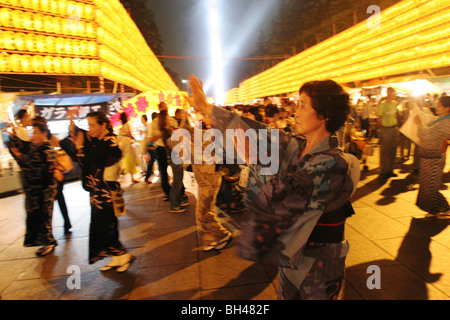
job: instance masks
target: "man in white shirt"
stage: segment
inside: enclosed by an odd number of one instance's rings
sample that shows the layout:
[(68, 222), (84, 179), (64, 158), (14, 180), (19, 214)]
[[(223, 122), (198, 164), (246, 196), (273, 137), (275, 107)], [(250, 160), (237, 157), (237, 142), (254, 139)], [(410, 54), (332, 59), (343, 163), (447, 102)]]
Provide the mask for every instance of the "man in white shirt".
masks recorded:
[[(159, 122), (157, 117), (152, 122), (149, 128), (147, 136), (147, 142), (153, 142), (156, 149), (156, 154), (159, 171), (161, 175), (161, 185), (163, 190), (165, 194), (164, 201), (169, 201), (170, 190), (171, 188), (169, 182), (167, 171), (168, 164), (166, 150), (162, 139), (161, 138), (162, 135), (159, 129)], [(160, 102), (158, 106), (159, 111), (168, 110), (168, 108), (165, 102)], [(177, 121), (173, 118), (169, 116), (170, 125), (176, 128), (178, 127)]]

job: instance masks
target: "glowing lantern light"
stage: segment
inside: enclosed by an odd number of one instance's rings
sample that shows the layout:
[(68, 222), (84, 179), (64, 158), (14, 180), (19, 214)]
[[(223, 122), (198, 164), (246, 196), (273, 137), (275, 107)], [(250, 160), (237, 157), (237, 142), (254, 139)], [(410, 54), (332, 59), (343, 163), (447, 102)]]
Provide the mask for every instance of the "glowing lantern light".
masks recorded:
[(23, 29), (23, 12), (19, 10), (13, 10), (12, 13), (12, 26), (15, 28), (19, 29)]
[(63, 72), (63, 58), (61, 57), (52, 57), (53, 65), (53, 69), (55, 73), (62, 74)]
[(46, 36), (45, 39), (46, 51), (50, 53), (55, 53), (56, 51), (56, 38), (52, 36)]
[(37, 48), (35, 35), (36, 34), (30, 33), (25, 36), (25, 42), (27, 51), (33, 51), (31, 52), (37, 51)]
[(25, 50), (25, 34), (23, 33), (14, 33), (14, 42), (16, 49), (21, 51)]
[(12, 21), (12, 10), (11, 10), (7, 8), (1, 8), (0, 11), (0, 25), (7, 27), (11, 27), (13, 26)]
[(29, 73), (33, 71), (32, 64), (32, 57), (29, 55), (21, 55), (20, 58), (22, 72)]
[(54, 61), (53, 57), (49, 56), (45, 56), (43, 59), (44, 68), (44, 72), (49, 73), (54, 73), (54, 65), (53, 61)]
[(0, 72), (8, 72), (10, 71), (9, 60), (9, 55), (6, 53), (1, 53), (0, 56)]
[(46, 37), (43, 35), (36, 35), (35, 39), (36, 43), (36, 48), (38, 52), (47, 52), (46, 45)]
[(20, 72), (22, 71), (21, 64), (21, 56), (18, 54), (12, 54), (9, 56), (9, 60), (10, 68), (13, 72)]
[(62, 69), (64, 73), (68, 74), (72, 73), (72, 59), (70, 58), (63, 58), (62, 61)]
[(44, 31), (44, 16), (41, 14), (37, 13), (33, 15), (33, 22), (34, 30), (39, 31)]
[(2, 36), (3, 40), (3, 48), (4, 48), (8, 50), (14, 50), (15, 48), (14, 36), (14, 32), (8, 31), (4, 31)]
[(34, 55), (32, 58), (32, 68), (34, 72), (39, 73), (43, 73), (44, 71), (44, 61), (42, 56), (38, 55)]

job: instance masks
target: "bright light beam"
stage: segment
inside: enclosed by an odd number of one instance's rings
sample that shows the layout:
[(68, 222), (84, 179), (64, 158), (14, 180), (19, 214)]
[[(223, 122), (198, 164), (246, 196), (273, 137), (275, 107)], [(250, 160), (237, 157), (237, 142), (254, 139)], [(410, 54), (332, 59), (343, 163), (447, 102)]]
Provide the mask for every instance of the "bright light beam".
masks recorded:
[(217, 0), (207, 0), (208, 4), (208, 21), (210, 29), (210, 48), (212, 56), (212, 63), (213, 75), (215, 90), (215, 101), (219, 104), (223, 104), (224, 99), (223, 84), (223, 76), (224, 62), (222, 54), (222, 50), (220, 40), (220, 25), (219, 16), (217, 8)]

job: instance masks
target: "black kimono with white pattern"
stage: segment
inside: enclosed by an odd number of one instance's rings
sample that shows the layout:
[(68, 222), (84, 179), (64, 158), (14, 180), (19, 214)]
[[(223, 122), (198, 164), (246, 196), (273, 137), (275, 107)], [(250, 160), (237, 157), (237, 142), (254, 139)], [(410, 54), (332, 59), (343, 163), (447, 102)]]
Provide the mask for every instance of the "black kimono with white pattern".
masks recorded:
[(21, 154), (17, 156), (10, 152), (21, 168), (22, 172), (21, 174), (23, 187), (25, 195), (26, 223), (26, 230), (24, 242), (24, 246), (30, 247), (33, 246), (56, 245), (57, 243), (52, 234), (52, 219), (54, 202), (57, 192), (57, 183), (53, 176), (53, 170), (57, 155), (56, 151), (51, 147), (49, 141), (40, 146), (29, 141), (25, 141), (13, 135), (7, 146), (17, 148)]
[(119, 147), (117, 137), (111, 133), (100, 139), (90, 137), (85, 130), (80, 130), (85, 136), (83, 148), (77, 150), (72, 139), (68, 137), (60, 142), (61, 148), (69, 154), (73, 160), (79, 164), (82, 171), (82, 176), (83, 188), (90, 193), (91, 215), (89, 246), (89, 265), (108, 256), (115, 256), (124, 254), (127, 252), (119, 240), (118, 224), (118, 220), (114, 213), (110, 189), (118, 188), (118, 182), (114, 181), (105, 181), (103, 178), (105, 168), (113, 165), (120, 161), (122, 153)]

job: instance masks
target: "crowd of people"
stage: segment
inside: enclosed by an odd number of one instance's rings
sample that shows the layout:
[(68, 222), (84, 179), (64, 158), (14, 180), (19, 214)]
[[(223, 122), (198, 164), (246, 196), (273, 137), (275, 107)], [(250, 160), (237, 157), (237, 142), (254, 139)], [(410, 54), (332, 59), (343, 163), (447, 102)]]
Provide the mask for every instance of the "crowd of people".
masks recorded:
[[(260, 104), (219, 107), (208, 103), (200, 82), (193, 75), (189, 80), (193, 96), (186, 98), (194, 109), (192, 116), (186, 109), (178, 109), (173, 117), (168, 115), (168, 106), (162, 101), (148, 122), (147, 114), (141, 117), (140, 144), (137, 154), (133, 146), (136, 139), (125, 113), (121, 115), (122, 127), (115, 133), (107, 116), (100, 111), (87, 114), (88, 130), (79, 129), (71, 120), (68, 137), (60, 141), (51, 134), (44, 119), (31, 119), (24, 109), (16, 115), (22, 125), (14, 128), (7, 146), (21, 168), (25, 195), (26, 223), (25, 246), (41, 246), (35, 254), (43, 256), (53, 251), (57, 243), (52, 234), (52, 220), (54, 200), (58, 200), (64, 219), (64, 232), (70, 232), (71, 225), (62, 190), (64, 182), (56, 179), (58, 150), (62, 150), (81, 167), (83, 188), (90, 193), (91, 217), (88, 258), (90, 264), (109, 256), (113, 258), (102, 270), (127, 271), (134, 258), (119, 241), (119, 230), (113, 195), (121, 189), (118, 177), (130, 175), (131, 183), (138, 183), (139, 166), (143, 175), (143, 183), (149, 183), (157, 165), (164, 202), (168, 200), (171, 213), (184, 213), (189, 203), (183, 180), (185, 170), (191, 171), (198, 185), (198, 193), (195, 211), (198, 234), (204, 251), (221, 250), (232, 240), (232, 233), (224, 227), (218, 218), (217, 208), (232, 212), (246, 210), (248, 218), (242, 229), (238, 253), (241, 258), (277, 265), (279, 269), (279, 299), (335, 299), (340, 291), (344, 275), (345, 259), (349, 246), (344, 234), (345, 219), (354, 213), (350, 199), (358, 184), (359, 167), (358, 156), (346, 148), (357, 133), (360, 139), (379, 144), (380, 154), (379, 179), (396, 177), (394, 170), (399, 153), (402, 162), (414, 157), (413, 173), (418, 173), (419, 190), (416, 205), (427, 213), (426, 217), (450, 219), (450, 206), (439, 190), (446, 159), (446, 149), (450, 136), (450, 97), (444, 95), (427, 99), (427, 106), (410, 98), (399, 98), (393, 88), (388, 88), (386, 97), (378, 101), (370, 97), (359, 100), (354, 106), (342, 87), (331, 80), (307, 82), (300, 88), (298, 101), (283, 98), (278, 105), (267, 98)], [(267, 129), (269, 133), (268, 144), (274, 143), (270, 138), (274, 129), (278, 131), (279, 171), (273, 175), (261, 174), (265, 164), (250, 162), (247, 154), (239, 154), (246, 164), (215, 164), (202, 159), (188, 166), (175, 160), (172, 151), (177, 142), (170, 139), (179, 127), (192, 132), (197, 125), (202, 130), (213, 128), (223, 132), (227, 129)], [(432, 123), (416, 115), (413, 121), (418, 130), (418, 140), (414, 141), (398, 129), (409, 119), (414, 106), (434, 117)], [(33, 136), (28, 138), (27, 126), (33, 126)], [(203, 141), (202, 151), (212, 142)]]

